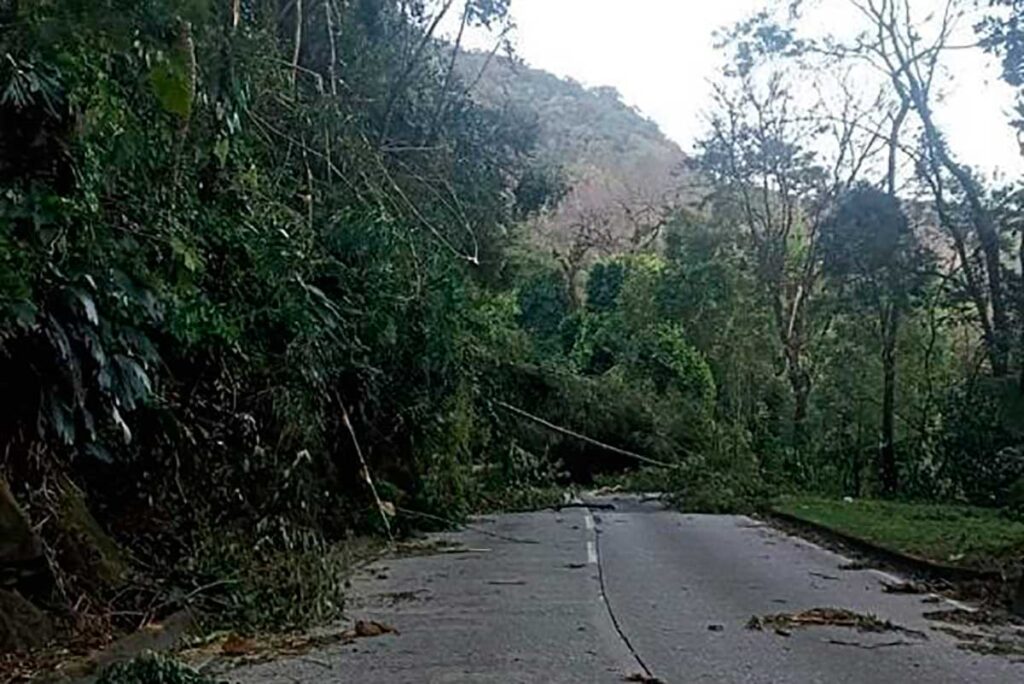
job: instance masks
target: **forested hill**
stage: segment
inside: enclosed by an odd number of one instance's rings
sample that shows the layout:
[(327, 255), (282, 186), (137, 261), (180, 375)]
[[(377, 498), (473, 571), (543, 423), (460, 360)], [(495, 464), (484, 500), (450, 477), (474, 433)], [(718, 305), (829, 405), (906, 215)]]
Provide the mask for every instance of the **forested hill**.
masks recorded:
[(688, 175), (683, 171), (684, 154), (677, 144), (667, 138), (654, 122), (624, 102), (615, 88), (604, 86), (588, 88), (573, 80), (561, 78), (507, 57), (470, 52), (462, 54), (458, 65), (470, 90), (470, 97), (482, 105), (531, 121), (536, 128), (537, 141), (534, 151), (540, 166), (558, 171), (567, 194), (557, 206), (532, 218), (527, 227), (530, 241), (557, 261), (572, 300), (579, 298), (586, 271), (597, 259), (633, 253), (658, 241), (667, 216), (684, 201)]
[(616, 89), (607, 86), (588, 88), (571, 79), (562, 79), (547, 72), (496, 54), (488, 63), (488, 54), (476, 52), (462, 54), (460, 67), (467, 82), (474, 85), (471, 94), (485, 104), (498, 107), (509, 106), (535, 115), (539, 129), (539, 152), (552, 160), (577, 167), (590, 166), (602, 169), (612, 175), (626, 178), (633, 172), (646, 169), (664, 172), (678, 165), (684, 156), (679, 146), (665, 136), (654, 122), (647, 118), (638, 110), (624, 103)]

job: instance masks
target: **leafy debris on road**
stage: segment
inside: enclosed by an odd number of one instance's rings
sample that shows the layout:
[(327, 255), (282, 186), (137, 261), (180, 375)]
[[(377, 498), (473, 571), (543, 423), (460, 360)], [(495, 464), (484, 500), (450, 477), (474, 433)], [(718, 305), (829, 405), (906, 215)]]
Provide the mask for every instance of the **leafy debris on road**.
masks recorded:
[(234, 632), (215, 634), (193, 643), (191, 647), (181, 650), (177, 655), (187, 662), (208, 664), (212, 662), (228, 663), (233, 667), (291, 657), (300, 657), (335, 644), (352, 644), (357, 638), (369, 638), (400, 633), (393, 626), (372, 620), (357, 620), (353, 627), (345, 630), (316, 634), (267, 635), (256, 637), (241, 636)]
[(236, 634), (232, 633), (220, 644), (220, 653), (225, 656), (234, 657), (247, 655), (259, 650), (260, 646), (255, 639), (242, 637)]
[(930, 628), (937, 632), (943, 633), (953, 637), (961, 641), (972, 642), (977, 642), (985, 639), (987, 635), (983, 633), (967, 631), (950, 626), (942, 625), (935, 625)]
[(953, 584), (945, 580), (939, 579), (933, 579), (929, 580), (906, 580), (894, 581), (880, 580), (884, 593), (903, 594), (933, 594), (945, 592), (950, 593), (956, 588)]
[(883, 592), (895, 594), (919, 594), (928, 593), (929, 590), (927, 586), (921, 583), (912, 581), (901, 581), (899, 582), (881, 581)]
[(927, 619), (944, 623), (930, 626), (932, 630), (951, 636), (959, 641), (957, 647), (962, 650), (985, 655), (1014, 657), (1014, 662), (1023, 662), (1024, 652), (1024, 621), (1010, 614), (993, 610), (975, 610), (951, 609), (928, 612), (923, 615)]
[(971, 629), (963, 629), (948, 625), (933, 625), (931, 629), (948, 635), (958, 640), (957, 649), (979, 654), (1009, 657), (1016, 657), (1014, 662), (1024, 662), (1019, 658), (1024, 657), (1024, 634), (1018, 629), (1013, 629), (1004, 624), (982, 622), (968, 625)]
[(991, 610), (977, 610), (950, 609), (927, 612), (923, 614), (926, 619), (960, 625), (983, 625), (987, 626), (1018, 625), (1024, 624), (1024, 621), (1007, 614)]
[(748, 629), (761, 631), (771, 629), (777, 632), (814, 626), (829, 626), (855, 629), (861, 632), (899, 632), (919, 635), (926, 638), (922, 633), (896, 625), (890, 621), (881, 619), (874, 615), (857, 613), (848, 609), (832, 608), (815, 608), (795, 613), (782, 613), (759, 616), (752, 616), (746, 625)]
[(394, 606), (400, 603), (430, 600), (430, 596), (425, 596), (430, 592), (424, 588), (417, 590), (410, 590), (404, 591), (386, 592), (375, 595), (378, 600), (387, 605)]
[(361, 638), (376, 637), (388, 634), (399, 634), (398, 630), (388, 624), (370, 620), (357, 620), (353, 629), (347, 630), (341, 634), (342, 638)]

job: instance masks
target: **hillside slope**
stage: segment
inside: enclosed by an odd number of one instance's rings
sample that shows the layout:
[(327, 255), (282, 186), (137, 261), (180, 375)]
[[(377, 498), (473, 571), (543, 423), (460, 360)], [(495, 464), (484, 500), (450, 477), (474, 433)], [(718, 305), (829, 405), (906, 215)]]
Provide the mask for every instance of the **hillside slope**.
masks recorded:
[[(460, 66), (466, 79), (475, 83), (472, 94), (484, 103), (493, 106), (509, 106), (536, 114), (541, 132), (540, 141), (543, 155), (574, 167), (591, 166), (605, 169), (612, 175), (627, 175), (637, 170), (657, 168), (666, 172), (673, 168), (685, 157), (679, 147), (662, 133), (656, 124), (639, 111), (623, 102), (617, 90), (611, 87), (588, 88), (571, 79), (562, 79), (548, 72), (497, 55), (488, 63), (484, 53), (466, 53), (461, 57)], [(487, 64), (481, 78), (476, 78)]]
[(498, 55), (489, 61), (483, 53), (466, 53), (460, 57), (459, 67), (466, 82), (472, 85), (472, 96), (486, 106), (514, 109), (519, 115), (535, 117), (539, 132), (539, 154), (546, 163), (563, 168), (571, 190), (559, 207), (533, 221), (530, 231), (535, 242), (551, 250), (573, 284), (581, 270), (596, 257), (637, 250), (657, 238), (665, 208), (678, 202), (687, 178), (679, 173), (685, 155), (677, 144), (667, 138), (654, 122), (624, 102), (613, 87), (588, 87)]

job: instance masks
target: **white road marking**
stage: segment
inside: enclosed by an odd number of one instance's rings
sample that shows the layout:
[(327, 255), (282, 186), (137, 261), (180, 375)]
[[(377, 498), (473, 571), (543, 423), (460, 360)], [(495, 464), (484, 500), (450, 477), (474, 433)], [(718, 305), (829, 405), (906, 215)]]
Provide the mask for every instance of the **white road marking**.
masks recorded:
[(597, 564), (598, 560), (597, 555), (596, 546), (594, 541), (587, 541), (587, 548), (588, 564)]
[(594, 530), (595, 526), (594, 520), (591, 514), (587, 512), (584, 517), (585, 526), (588, 531)]

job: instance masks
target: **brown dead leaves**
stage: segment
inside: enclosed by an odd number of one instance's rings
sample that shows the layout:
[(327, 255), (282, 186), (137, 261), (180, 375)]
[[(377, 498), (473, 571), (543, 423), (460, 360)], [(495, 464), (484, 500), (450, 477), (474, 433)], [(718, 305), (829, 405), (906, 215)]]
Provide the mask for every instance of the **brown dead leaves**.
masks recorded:
[(770, 629), (782, 636), (789, 636), (792, 630), (810, 627), (836, 627), (854, 629), (861, 632), (899, 632), (924, 636), (919, 632), (901, 627), (887, 620), (881, 619), (874, 615), (857, 613), (848, 609), (834, 608), (814, 608), (796, 613), (780, 613), (761, 616), (752, 616), (747, 625), (748, 629), (762, 631)]
[(378, 637), (387, 634), (400, 634), (395, 628), (387, 624), (370, 620), (358, 620), (353, 628), (342, 633), (341, 636), (343, 639), (366, 638)]
[(301, 634), (248, 637), (234, 633), (217, 635), (179, 653), (180, 657), (187, 662), (208, 662), (214, 660), (228, 660), (235, 666), (285, 658), (305, 656), (315, 651), (337, 644), (345, 645), (353, 643), (357, 639), (378, 637), (388, 634), (398, 635), (399, 631), (389, 624), (372, 620), (357, 620), (351, 628), (340, 631), (316, 634)]

